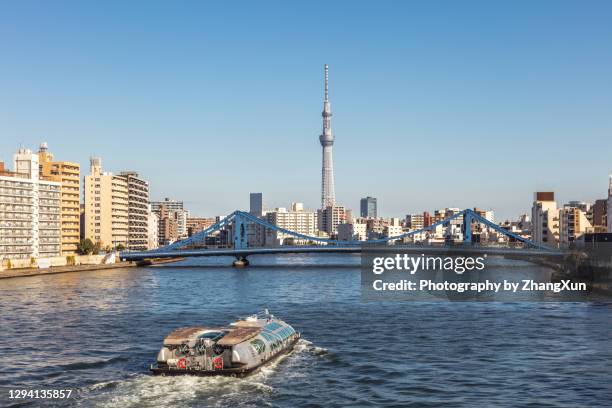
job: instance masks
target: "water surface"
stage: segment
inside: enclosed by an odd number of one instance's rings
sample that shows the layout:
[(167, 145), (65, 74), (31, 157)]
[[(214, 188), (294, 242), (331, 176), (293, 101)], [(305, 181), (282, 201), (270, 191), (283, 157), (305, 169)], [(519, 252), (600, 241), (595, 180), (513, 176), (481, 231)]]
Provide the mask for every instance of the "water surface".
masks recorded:
[[(12, 404), (6, 398), (6, 388), (74, 388), (76, 397), (57, 406), (145, 407), (164, 406), (298, 407), (390, 406), (546, 406), (550, 407), (609, 406), (612, 396), (611, 304), (601, 303), (400, 302), (396, 301), (362, 302), (360, 295), (359, 258), (342, 255), (311, 256), (269, 256), (253, 258), (253, 266), (241, 270), (227, 267), (231, 260), (221, 258), (212, 260), (196, 259), (164, 266), (63, 274), (0, 280), (0, 335), (2, 404)], [(176, 377), (151, 377), (147, 366), (154, 361), (163, 337), (175, 327), (191, 325), (220, 325), (267, 307), (302, 333), (303, 339), (293, 353), (247, 379)], [(523, 263), (508, 268), (532, 268)], [(39, 400), (25, 406), (40, 406)]]

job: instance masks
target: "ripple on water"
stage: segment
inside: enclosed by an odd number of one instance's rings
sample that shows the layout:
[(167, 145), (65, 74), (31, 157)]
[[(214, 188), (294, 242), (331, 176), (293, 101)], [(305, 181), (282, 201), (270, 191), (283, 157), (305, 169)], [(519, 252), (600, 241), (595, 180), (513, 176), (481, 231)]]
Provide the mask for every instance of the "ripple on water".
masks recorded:
[[(325, 266), (341, 260), (328, 256), (308, 260), (309, 265), (295, 268), (277, 265), (279, 258), (259, 258), (255, 267), (239, 270), (222, 267), (195, 267), (199, 260), (156, 268), (138, 268), (5, 280), (0, 287), (0, 353), (3, 357), (0, 385), (78, 389), (73, 405), (112, 407), (207, 406), (343, 407), (348, 406), (506, 406), (511, 405), (600, 406), (611, 400), (612, 308), (607, 304), (467, 303), (360, 302), (360, 266)], [(202, 324), (219, 325), (266, 307), (301, 331), (304, 339), (297, 344), (294, 352), (244, 379), (200, 377), (155, 377), (148, 375), (148, 364), (153, 362), (164, 336), (176, 327)], [(513, 265), (513, 272), (525, 265)], [(221, 266), (228, 260), (217, 260)]]

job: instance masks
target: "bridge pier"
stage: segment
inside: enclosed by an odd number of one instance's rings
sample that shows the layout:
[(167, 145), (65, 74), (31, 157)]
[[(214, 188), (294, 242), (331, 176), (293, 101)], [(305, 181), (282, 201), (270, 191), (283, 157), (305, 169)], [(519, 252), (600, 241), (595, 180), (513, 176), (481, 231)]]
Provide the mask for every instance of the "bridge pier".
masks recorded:
[(249, 263), (248, 259), (244, 256), (240, 256), (235, 258), (237, 259), (234, 261), (233, 262), (232, 266), (235, 267), (239, 268), (246, 267), (250, 264)]

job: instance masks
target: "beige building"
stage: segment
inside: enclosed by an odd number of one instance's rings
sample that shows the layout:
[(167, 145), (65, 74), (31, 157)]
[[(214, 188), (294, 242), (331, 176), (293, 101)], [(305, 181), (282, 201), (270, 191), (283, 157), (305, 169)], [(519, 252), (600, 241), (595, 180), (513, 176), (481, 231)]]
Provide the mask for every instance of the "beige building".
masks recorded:
[[(267, 211), (265, 217), (266, 221), (278, 227), (302, 234), (312, 236), (316, 236), (316, 213), (304, 210), (302, 203), (292, 203), (290, 211), (285, 208), (277, 208), (273, 211)], [(283, 245), (287, 239), (291, 239), (292, 243), (297, 244), (305, 244), (307, 240), (297, 239), (290, 235), (268, 229), (265, 232), (266, 235), (266, 245)]]
[(84, 199), (85, 205), (84, 224), (84, 237), (95, 243), (99, 242), (102, 248), (113, 248), (120, 245), (127, 249), (128, 244), (129, 228), (128, 183), (125, 177), (118, 176), (111, 173), (102, 171), (101, 159), (93, 157), (90, 160), (90, 175), (84, 176)]
[(60, 183), (52, 181), (40, 176), (38, 156), (27, 149), (20, 149), (14, 156), (14, 171), (8, 171), (0, 161), (0, 260), (55, 257), (60, 255)]
[(216, 222), (215, 218), (192, 217), (188, 217), (186, 222), (187, 228), (187, 232), (189, 237), (215, 224)]
[(559, 231), (560, 243), (562, 246), (566, 246), (575, 241), (584, 234), (588, 232), (592, 232), (593, 228), (591, 224), (588, 220), (584, 211), (580, 208), (570, 206), (566, 206), (559, 210)]
[(61, 185), (61, 208), (60, 212), (61, 224), (61, 254), (66, 255), (76, 254), (80, 239), (80, 164), (75, 162), (55, 161), (52, 153), (48, 152), (47, 143), (41, 143), (38, 153), (40, 176), (60, 183)]
[(424, 226), (424, 214), (420, 213), (418, 214), (410, 214), (406, 215), (405, 223), (406, 227), (410, 229), (411, 230), (418, 230), (423, 228)]
[(532, 239), (535, 243), (556, 247), (559, 242), (559, 213), (556, 202), (554, 198), (554, 192), (536, 192), (532, 208)]

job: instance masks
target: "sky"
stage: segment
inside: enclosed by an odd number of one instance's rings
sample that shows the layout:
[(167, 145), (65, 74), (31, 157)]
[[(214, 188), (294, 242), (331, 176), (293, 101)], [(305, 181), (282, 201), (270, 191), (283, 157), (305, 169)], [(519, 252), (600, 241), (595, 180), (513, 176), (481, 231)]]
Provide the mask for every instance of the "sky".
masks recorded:
[(336, 194), (337, 202), (358, 212), (360, 197), (377, 196), (380, 216), (395, 216), (447, 207), (494, 209), (499, 220), (530, 211), (534, 191), (555, 191), (559, 204), (572, 200), (592, 201), (606, 197), (612, 154), (612, 1), (391, 1), (279, 2), (25, 1), (0, 3), (0, 159), (12, 165), (12, 155), (20, 146), (35, 149), (45, 140), (56, 159), (81, 162), (83, 176), (89, 172), (89, 156), (100, 156), (105, 171), (134, 170), (150, 182), (152, 200), (167, 197), (182, 200), (195, 216), (213, 216), (248, 208), (249, 192), (263, 192), (266, 207), (288, 206), (295, 200), (314, 210), (320, 206), (321, 148), (318, 139), (322, 127), (323, 65), (329, 63)]

